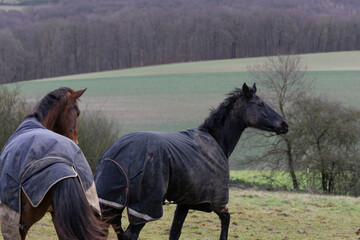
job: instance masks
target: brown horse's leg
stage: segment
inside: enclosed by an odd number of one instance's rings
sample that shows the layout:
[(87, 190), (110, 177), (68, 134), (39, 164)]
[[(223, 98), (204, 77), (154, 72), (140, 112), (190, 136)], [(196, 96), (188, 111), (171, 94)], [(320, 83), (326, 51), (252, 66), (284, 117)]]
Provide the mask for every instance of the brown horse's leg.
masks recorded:
[(230, 215), (227, 208), (226, 208), (221, 211), (215, 211), (216, 213), (219, 217), (221, 221), (221, 231), (220, 240), (227, 240), (228, 238), (228, 231), (230, 220)]
[(52, 199), (52, 191), (50, 190), (46, 195), (40, 204), (36, 208), (32, 206), (29, 200), (24, 193), (25, 192), (22, 192), (21, 199), (21, 207), (20, 226), (20, 230), (21, 238), (24, 240), (26, 237), (27, 232), (33, 224), (40, 220), (45, 214), (51, 205)]
[(171, 227), (169, 239), (172, 240), (177, 240), (180, 238), (182, 227), (189, 210), (189, 207), (186, 205), (177, 205), (177, 207), (174, 215), (173, 222)]

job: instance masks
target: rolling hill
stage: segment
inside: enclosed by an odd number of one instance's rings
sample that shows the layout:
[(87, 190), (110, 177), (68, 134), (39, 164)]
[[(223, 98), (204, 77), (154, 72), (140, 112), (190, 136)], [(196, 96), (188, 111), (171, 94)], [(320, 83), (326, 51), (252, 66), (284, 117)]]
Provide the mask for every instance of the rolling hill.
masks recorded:
[[(196, 62), (164, 65), (76, 75), (22, 82), (18, 83), (24, 96), (30, 101), (38, 99), (49, 91), (61, 86), (67, 86), (74, 89), (89, 88), (82, 98), (80, 109), (85, 110), (100, 111), (104, 116), (115, 119), (120, 125), (122, 134), (140, 130), (163, 131), (177, 131), (199, 126), (209, 113), (209, 109), (217, 106), (225, 98), (225, 94), (237, 87), (241, 87), (244, 82), (251, 84), (256, 80), (251, 80), (247, 67), (265, 60), (265, 58), (248, 58), (242, 59)], [(300, 55), (303, 64), (308, 72), (308, 77), (314, 80), (315, 93), (326, 96), (329, 100), (342, 102), (347, 106), (359, 107), (360, 99), (360, 50), (350, 52), (341, 52)], [(257, 82), (258, 94), (266, 100), (266, 89), (262, 87), (261, 82)], [(237, 149), (231, 158), (240, 159)]]

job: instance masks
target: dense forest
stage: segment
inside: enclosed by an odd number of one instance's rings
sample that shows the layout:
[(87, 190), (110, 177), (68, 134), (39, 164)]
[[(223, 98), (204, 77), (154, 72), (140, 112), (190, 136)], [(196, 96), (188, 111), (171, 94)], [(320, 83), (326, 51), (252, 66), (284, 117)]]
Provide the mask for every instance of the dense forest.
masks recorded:
[(360, 4), (355, 0), (226, 0), (222, 1), (208, 0), (80, 0), (58, 0), (47, 4), (28, 6), (19, 11), (12, 10), (8, 11), (0, 10), (0, 82), (12, 82), (64, 75), (127, 68), (147, 65), (193, 61), (264, 56), (280, 53), (303, 53), (354, 50), (360, 49)]

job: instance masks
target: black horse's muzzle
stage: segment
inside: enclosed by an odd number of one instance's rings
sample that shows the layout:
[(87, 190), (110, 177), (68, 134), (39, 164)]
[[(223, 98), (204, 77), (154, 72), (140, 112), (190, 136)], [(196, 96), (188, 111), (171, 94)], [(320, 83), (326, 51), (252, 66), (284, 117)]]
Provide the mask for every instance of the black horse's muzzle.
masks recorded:
[(279, 124), (279, 125), (280, 126), (275, 128), (275, 132), (277, 135), (282, 134), (286, 134), (288, 131), (289, 126), (288, 125), (286, 121), (282, 120), (281, 121)]

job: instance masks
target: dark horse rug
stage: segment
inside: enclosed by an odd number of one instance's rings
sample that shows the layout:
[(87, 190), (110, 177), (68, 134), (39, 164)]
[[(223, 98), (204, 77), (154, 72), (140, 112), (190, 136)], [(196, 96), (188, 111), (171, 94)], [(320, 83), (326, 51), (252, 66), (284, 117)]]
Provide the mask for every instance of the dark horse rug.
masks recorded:
[(70, 139), (44, 128), (35, 118), (29, 118), (24, 121), (10, 138), (2, 150), (0, 157), (0, 216), (2, 226), (6, 219), (12, 219), (13, 222), (19, 224), (21, 209), (20, 210), (21, 189), (22, 189), (34, 207), (38, 206), (50, 188), (55, 184), (61, 180), (72, 177), (78, 177), (83, 187), (85, 193), (90, 205), (99, 211), (99, 206), (92, 173), (85, 157), (79, 147)]
[(100, 203), (116, 208), (122, 209), (127, 206), (130, 223), (137, 224), (158, 219), (163, 215), (162, 205), (166, 199), (178, 204), (192, 204), (209, 203), (216, 208), (223, 209), (228, 201), (228, 193), (229, 171), (228, 161), (222, 150), (212, 136), (205, 132), (195, 129), (191, 129), (186, 131), (169, 133), (161, 132), (137, 132), (126, 135), (114, 143), (104, 154), (99, 161), (95, 177), (95, 181)]

